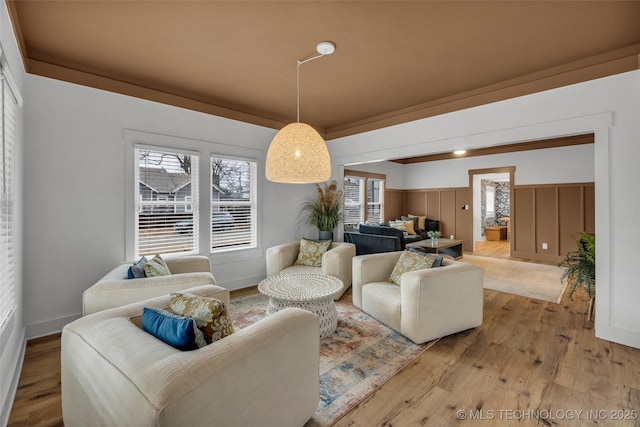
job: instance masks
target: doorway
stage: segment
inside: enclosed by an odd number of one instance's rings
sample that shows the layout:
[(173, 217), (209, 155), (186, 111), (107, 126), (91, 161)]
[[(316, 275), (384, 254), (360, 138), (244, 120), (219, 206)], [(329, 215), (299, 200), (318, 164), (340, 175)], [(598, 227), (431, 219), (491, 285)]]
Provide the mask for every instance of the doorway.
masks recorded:
[(511, 199), (515, 167), (504, 167), (479, 170), (470, 170), (469, 174), (472, 193), (472, 220), (473, 254), (482, 256), (509, 259), (511, 255), (512, 206)]

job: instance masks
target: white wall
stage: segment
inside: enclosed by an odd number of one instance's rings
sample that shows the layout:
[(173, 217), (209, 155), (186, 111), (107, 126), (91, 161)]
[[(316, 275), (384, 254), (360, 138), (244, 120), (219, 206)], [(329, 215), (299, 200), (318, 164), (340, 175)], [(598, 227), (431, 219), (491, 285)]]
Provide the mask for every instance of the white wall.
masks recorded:
[(593, 182), (595, 178), (594, 163), (594, 146), (590, 144), (557, 148), (454, 159), (422, 163), (410, 164), (405, 166), (405, 188), (433, 188), (466, 187), (470, 184), (468, 170), (512, 166), (516, 166), (513, 185)]
[[(23, 235), (23, 179), (24, 111), (20, 108), (16, 108), (16, 145), (15, 160), (16, 186), (14, 243), (15, 247), (15, 262), (16, 294), (17, 310), (14, 318), (13, 329), (6, 337), (6, 342), (0, 356), (0, 425), (6, 425), (11, 409), (24, 354), (24, 346), (25, 328), (23, 320)], [(12, 26), (6, 6), (6, 2), (2, 2), (0, 9), (0, 42), (10, 70), (20, 92), (24, 97), (24, 84), (25, 72), (14, 36)]]
[(396, 189), (400, 189), (405, 188), (405, 165), (386, 161), (378, 162), (345, 166), (345, 169), (382, 174), (386, 175), (385, 188)]
[[(640, 156), (640, 70), (630, 72), (456, 112), (330, 141), (329, 145), (336, 173), (341, 171), (340, 165), (481, 147), (594, 132), (595, 140), (593, 150), (596, 203), (596, 234), (598, 243), (596, 316), (595, 329), (597, 337), (640, 348), (640, 312), (636, 306), (640, 298), (640, 289), (637, 285), (637, 238), (640, 234), (640, 225), (635, 214), (640, 208), (640, 193), (637, 189), (640, 176), (637, 160)], [(525, 163), (519, 168), (538, 168), (544, 171), (555, 161), (553, 155), (531, 164)], [(571, 168), (579, 167), (579, 162), (571, 159), (553, 167), (558, 172), (562, 167)], [(530, 179), (518, 172), (516, 184), (526, 184)], [(591, 177), (587, 172), (584, 178), (576, 181), (589, 181)], [(461, 185), (468, 185), (468, 178), (462, 178)], [(584, 152), (584, 159), (588, 161), (589, 155)], [(388, 141), (394, 141), (394, 147), (390, 146)]]
[[(25, 317), (28, 338), (56, 332), (81, 313), (81, 293), (117, 264), (126, 260), (125, 247), (125, 150), (127, 142), (123, 141), (123, 130), (127, 129), (248, 148), (260, 153), (260, 170), (264, 170), (264, 158), (274, 130), (112, 93), (32, 75), (26, 75), (27, 126), (25, 132), (25, 253), (28, 260), (25, 270)], [(315, 237), (312, 230), (295, 228), (302, 199), (314, 193), (310, 185), (297, 186), (265, 182), (261, 184), (263, 192), (259, 197), (262, 208), (261, 247), (259, 251), (238, 251), (231, 256), (212, 256), (213, 273), (220, 285), (233, 289), (257, 284), (266, 274), (264, 248), (299, 238), (303, 233)]]

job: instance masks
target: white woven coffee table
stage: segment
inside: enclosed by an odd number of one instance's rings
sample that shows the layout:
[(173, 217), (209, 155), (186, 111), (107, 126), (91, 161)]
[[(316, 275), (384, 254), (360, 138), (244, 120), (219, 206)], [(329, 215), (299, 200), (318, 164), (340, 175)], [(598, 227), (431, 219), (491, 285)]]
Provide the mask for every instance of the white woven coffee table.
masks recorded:
[(337, 313), (333, 297), (343, 286), (341, 280), (335, 277), (318, 274), (310, 274), (292, 273), (272, 276), (265, 279), (257, 285), (259, 292), (269, 297), (269, 302), (266, 313), (269, 315), (288, 307), (295, 307), (304, 309), (317, 315), (319, 319), (320, 339), (333, 333), (337, 325)]

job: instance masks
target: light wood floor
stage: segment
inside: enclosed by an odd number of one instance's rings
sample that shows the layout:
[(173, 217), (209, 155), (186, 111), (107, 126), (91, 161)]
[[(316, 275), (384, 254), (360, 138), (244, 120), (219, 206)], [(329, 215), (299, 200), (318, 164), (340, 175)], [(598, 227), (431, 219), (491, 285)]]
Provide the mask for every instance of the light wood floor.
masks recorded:
[(475, 241), (475, 251), (468, 253), (473, 255), (489, 257), (503, 259), (507, 259), (528, 262), (551, 265), (557, 265), (557, 262), (537, 260), (533, 259), (513, 257), (510, 254), (509, 241), (505, 240), (495, 241), (488, 241)]
[[(578, 291), (573, 302), (565, 296), (561, 304), (548, 303), (493, 291), (485, 291), (484, 321), (481, 327), (443, 338), (367, 399), (336, 423), (338, 427), (404, 426), (493, 425), (544, 426), (580, 426), (585, 425), (640, 426), (640, 421), (612, 421), (612, 417), (618, 415), (633, 417), (631, 410), (640, 410), (640, 350), (596, 339), (592, 323), (586, 320), (587, 299)], [(59, 335), (29, 341), (15, 402), (8, 426), (62, 426), (60, 399), (60, 342)], [(467, 417), (484, 417), (484, 421), (459, 420), (459, 411)], [(232, 298), (256, 291), (252, 289), (232, 294)], [(547, 411), (536, 413), (549, 419), (536, 419), (535, 409)]]

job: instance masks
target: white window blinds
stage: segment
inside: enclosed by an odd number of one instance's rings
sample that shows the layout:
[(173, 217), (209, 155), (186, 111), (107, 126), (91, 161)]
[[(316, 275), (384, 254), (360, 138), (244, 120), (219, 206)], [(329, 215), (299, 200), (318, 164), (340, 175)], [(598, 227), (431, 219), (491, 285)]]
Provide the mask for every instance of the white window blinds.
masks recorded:
[(364, 223), (365, 214), (364, 209), (364, 199), (365, 179), (361, 177), (349, 176), (345, 176), (344, 183), (344, 223), (345, 231), (353, 231), (357, 229), (359, 223)]
[(15, 179), (15, 114), (16, 106), (14, 97), (4, 76), (4, 72), (0, 72), (2, 114), (1, 123), (1, 140), (2, 145), (0, 179), (0, 295), (0, 335), (8, 327), (16, 308), (15, 287), (15, 234), (14, 229)]
[(384, 211), (383, 213), (384, 205), (384, 179), (367, 178), (367, 211), (366, 220), (369, 222), (381, 222), (383, 219)]
[(193, 201), (198, 201), (198, 156), (190, 153), (139, 148), (135, 150), (136, 164), (135, 190), (136, 194), (136, 231), (135, 248), (136, 256), (147, 256), (156, 254), (183, 253), (196, 253), (198, 249), (198, 204)]
[(211, 252), (218, 252), (230, 249), (245, 248), (252, 248), (257, 246), (257, 162), (248, 160), (211, 157)]
[(344, 184), (344, 225), (345, 231), (357, 231), (359, 223), (382, 222), (384, 217), (384, 199), (385, 179), (354, 175), (345, 175)]

